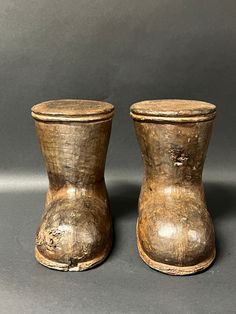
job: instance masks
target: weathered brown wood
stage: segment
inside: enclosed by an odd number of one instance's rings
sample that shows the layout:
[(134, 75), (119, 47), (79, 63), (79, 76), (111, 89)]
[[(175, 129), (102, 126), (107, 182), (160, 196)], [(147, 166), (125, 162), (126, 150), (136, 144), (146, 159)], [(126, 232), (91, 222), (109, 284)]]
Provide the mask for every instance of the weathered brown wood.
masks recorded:
[(32, 115), (35, 120), (36, 128), (49, 179), (49, 187), (46, 199), (45, 208), (36, 237), (35, 256), (40, 263), (50, 268), (66, 271), (81, 271), (92, 267), (102, 262), (108, 255), (112, 245), (112, 224), (107, 193), (104, 178), (104, 168), (112, 121), (113, 107), (110, 103), (85, 100), (54, 100), (35, 105), (32, 109)]
[(137, 238), (139, 254), (144, 261), (151, 267), (162, 272), (175, 275), (184, 275), (198, 272), (208, 267), (213, 261), (215, 257), (215, 240), (213, 224), (206, 206), (202, 181), (202, 171), (212, 129), (212, 123), (215, 116), (215, 106), (205, 102), (182, 100), (157, 100), (155, 101), (145, 101), (131, 105), (131, 115), (134, 120), (135, 127), (143, 158), (145, 174), (139, 200), (139, 215), (137, 223)]

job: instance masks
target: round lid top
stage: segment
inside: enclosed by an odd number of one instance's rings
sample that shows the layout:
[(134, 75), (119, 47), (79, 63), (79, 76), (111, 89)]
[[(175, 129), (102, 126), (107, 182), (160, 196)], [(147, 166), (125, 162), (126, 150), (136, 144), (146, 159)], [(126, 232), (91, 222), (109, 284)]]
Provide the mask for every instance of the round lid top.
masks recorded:
[(79, 121), (84, 122), (100, 120), (105, 120), (111, 118), (113, 114), (114, 108), (112, 104), (106, 102), (91, 100), (67, 99), (62, 99), (60, 100), (52, 100), (48, 101), (35, 105), (31, 109), (33, 117), (38, 120), (51, 121)]
[(132, 105), (130, 109), (132, 117), (137, 120), (168, 121), (181, 122), (202, 121), (209, 120), (215, 118), (216, 106), (210, 103), (194, 100), (164, 99), (162, 100), (149, 100), (136, 103)]

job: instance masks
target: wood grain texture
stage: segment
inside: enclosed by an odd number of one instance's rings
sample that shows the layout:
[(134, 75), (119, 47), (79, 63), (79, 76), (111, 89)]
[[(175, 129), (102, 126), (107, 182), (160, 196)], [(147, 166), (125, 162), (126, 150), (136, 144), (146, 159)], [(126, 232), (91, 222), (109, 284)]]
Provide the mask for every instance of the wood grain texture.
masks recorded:
[[(215, 258), (215, 238), (213, 224), (207, 209), (202, 181), (202, 171), (212, 129), (212, 124), (215, 113), (215, 106), (210, 104), (184, 100), (148, 101), (131, 106), (131, 116), (133, 117), (137, 136), (141, 149), (145, 173), (139, 201), (139, 215), (137, 223), (137, 233), (138, 249), (141, 257), (152, 268), (172, 275), (183, 275), (198, 272), (208, 267)], [(158, 119), (165, 116), (165, 120)]]
[[(45, 203), (45, 207), (36, 237), (35, 256), (40, 263), (50, 268), (67, 271), (81, 271), (92, 267), (103, 261), (108, 255), (112, 245), (112, 223), (107, 192), (104, 179), (105, 162), (111, 129), (113, 108), (111, 104), (104, 103), (104, 108), (101, 102), (81, 100), (60, 100), (47, 103), (43, 103), (32, 107), (32, 114), (35, 119), (36, 128), (49, 179), (49, 186)], [(83, 120), (76, 121), (72, 118), (82, 115)], [(90, 118), (96, 116), (92, 121)], [(105, 119), (104, 115), (109, 114)]]

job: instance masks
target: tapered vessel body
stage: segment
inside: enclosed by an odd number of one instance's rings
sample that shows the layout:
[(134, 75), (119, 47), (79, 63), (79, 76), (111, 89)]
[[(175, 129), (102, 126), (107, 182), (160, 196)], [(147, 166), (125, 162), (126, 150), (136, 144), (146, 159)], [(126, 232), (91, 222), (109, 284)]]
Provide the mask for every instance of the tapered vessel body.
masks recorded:
[(83, 100), (54, 100), (35, 105), (32, 109), (32, 115), (35, 120), (36, 128), (49, 180), (49, 185), (43, 215), (36, 235), (35, 254), (37, 260), (42, 264), (50, 268), (67, 271), (81, 271), (92, 267), (100, 263), (107, 257), (112, 245), (112, 224), (107, 193), (104, 178), (104, 169), (112, 122), (113, 108), (111, 104), (97, 101)]
[(135, 127), (143, 158), (145, 173), (139, 201), (139, 215), (137, 223), (137, 240), (139, 253), (144, 262), (154, 269), (173, 275), (183, 275), (198, 272), (208, 267), (213, 261), (215, 257), (215, 238), (213, 224), (206, 205), (202, 180), (202, 172), (212, 129), (212, 123), (215, 116), (215, 106), (206, 102), (183, 100), (158, 100), (154, 101), (145, 101), (131, 105), (131, 115), (134, 120)]

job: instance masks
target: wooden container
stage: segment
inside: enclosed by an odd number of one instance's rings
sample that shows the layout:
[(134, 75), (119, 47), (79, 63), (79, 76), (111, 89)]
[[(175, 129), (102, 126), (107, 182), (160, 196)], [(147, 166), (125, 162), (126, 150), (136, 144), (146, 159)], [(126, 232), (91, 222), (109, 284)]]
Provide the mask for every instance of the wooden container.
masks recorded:
[(33, 106), (32, 115), (35, 120), (36, 128), (49, 179), (49, 186), (46, 199), (45, 208), (36, 237), (35, 255), (38, 262), (50, 268), (66, 271), (81, 271), (92, 267), (100, 263), (107, 257), (112, 245), (112, 222), (109, 209), (108, 198), (104, 178), (104, 169), (112, 122), (113, 108), (111, 104), (103, 102), (86, 100), (52, 100)]
[(137, 136), (141, 149), (145, 173), (139, 201), (139, 215), (137, 223), (137, 238), (139, 254), (146, 264), (153, 268), (162, 272), (174, 275), (185, 275), (201, 271), (209, 266), (215, 258), (215, 238), (213, 225), (206, 206), (202, 181), (202, 171), (212, 129), (212, 125), (216, 110), (215, 106), (206, 102), (186, 100), (155, 100), (136, 103), (131, 106), (131, 115), (134, 121)]

